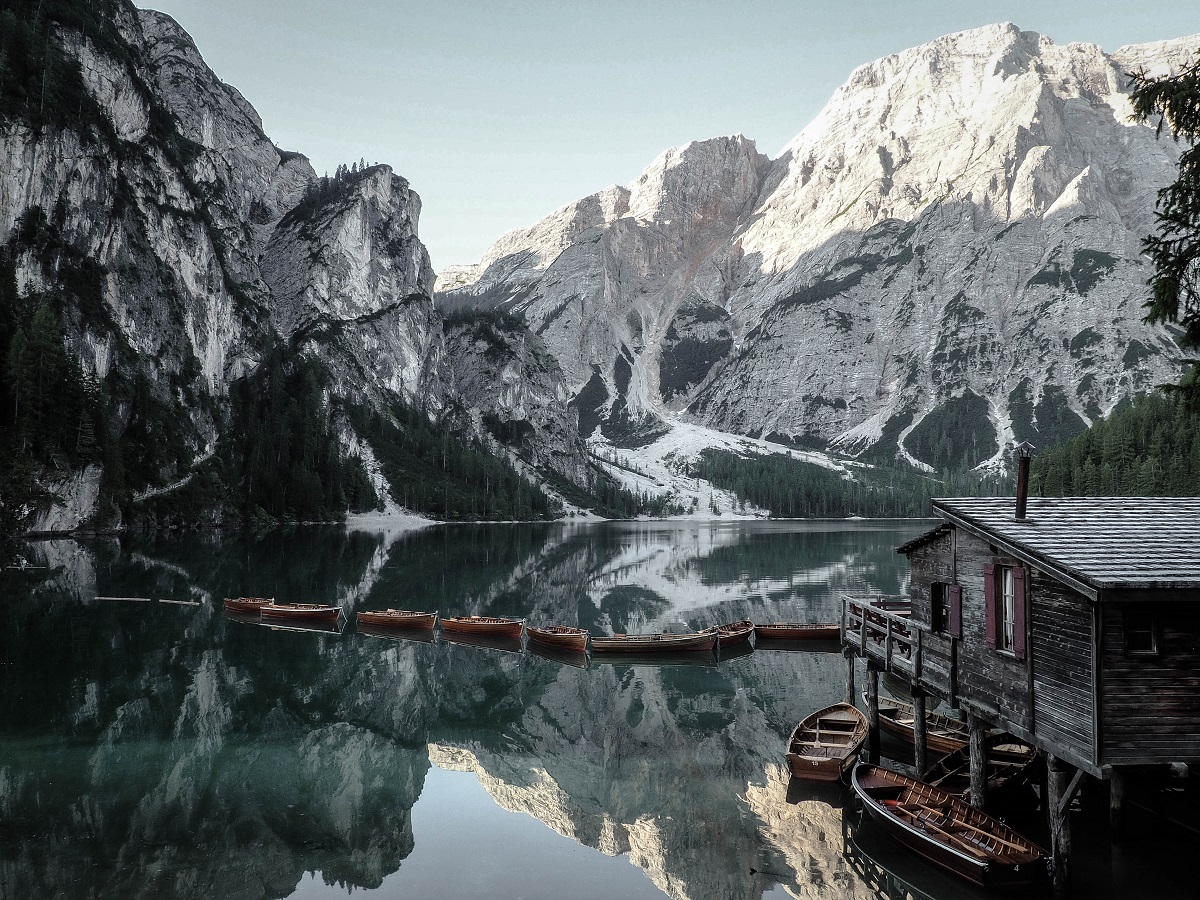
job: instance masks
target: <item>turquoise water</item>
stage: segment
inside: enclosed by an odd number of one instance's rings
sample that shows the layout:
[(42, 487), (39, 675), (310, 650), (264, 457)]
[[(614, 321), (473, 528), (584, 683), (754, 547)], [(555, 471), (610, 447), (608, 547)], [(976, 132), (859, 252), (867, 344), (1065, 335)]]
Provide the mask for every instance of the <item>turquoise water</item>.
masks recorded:
[[(219, 607), (224, 595), (264, 595), (294, 602), (339, 602), (348, 611), (392, 607), (525, 616), (532, 623), (578, 624), (596, 633), (706, 626), (732, 620), (833, 620), (841, 593), (904, 593), (908, 566), (893, 548), (923, 530), (923, 523), (617, 523), (582, 526), (446, 526), (407, 534), (310, 528), (250, 537), (193, 535), (34, 545), (43, 570), (4, 578), (6, 628), (0, 636), (0, 900), (30, 897), (331, 897), (366, 891), (371, 897), (882, 897), (878, 873), (847, 849), (857, 820), (843, 814), (839, 793), (789, 786), (783, 756), (785, 736), (807, 712), (843, 698), (844, 662), (839, 654), (766, 651), (693, 665), (568, 665), (525, 653), (366, 636), (349, 624), (336, 634), (282, 630), (228, 618)], [(931, 896), (965, 896), (958, 884), (931, 874)]]

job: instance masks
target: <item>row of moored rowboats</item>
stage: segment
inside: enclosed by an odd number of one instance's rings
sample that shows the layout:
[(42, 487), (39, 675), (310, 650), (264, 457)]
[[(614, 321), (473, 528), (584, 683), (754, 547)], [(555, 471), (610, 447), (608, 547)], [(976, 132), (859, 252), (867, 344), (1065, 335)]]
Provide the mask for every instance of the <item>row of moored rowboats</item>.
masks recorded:
[[(520, 640), (524, 635), (531, 642), (554, 650), (572, 653), (681, 653), (711, 651), (747, 643), (752, 633), (760, 642), (837, 641), (840, 633), (838, 624), (778, 623), (757, 626), (748, 619), (689, 633), (616, 634), (609, 636), (594, 636), (584, 629), (560, 625), (533, 626), (518, 618), (490, 616), (440, 616), (438, 612), (387, 609), (357, 612), (357, 624), (371, 628), (413, 633), (430, 632), (439, 627), (443, 634), (502, 640)], [(260, 614), (264, 620), (336, 621), (342, 613), (341, 607), (312, 604), (277, 604), (273, 599), (244, 597), (224, 600), (226, 610), (240, 614)]]
[[(1001, 821), (969, 805), (969, 762), (965, 730), (950, 717), (931, 716), (927, 728), (927, 747), (947, 754), (918, 779), (878, 766), (857, 762), (868, 735), (868, 720), (854, 705), (842, 703), (817, 711), (800, 722), (790, 737), (787, 759), (793, 777), (832, 782), (848, 776), (866, 814), (892, 836), (931, 862), (982, 886), (1016, 883), (1040, 879), (1047, 875), (1049, 857), (1045, 850)], [(1032, 747), (1006, 735), (996, 733), (985, 740), (989, 798), (1027, 784), (1039, 760)], [(913, 733), (912, 706), (901, 701), (880, 702), (880, 729), (911, 743)], [(935, 728), (939, 731), (936, 749), (932, 735)]]

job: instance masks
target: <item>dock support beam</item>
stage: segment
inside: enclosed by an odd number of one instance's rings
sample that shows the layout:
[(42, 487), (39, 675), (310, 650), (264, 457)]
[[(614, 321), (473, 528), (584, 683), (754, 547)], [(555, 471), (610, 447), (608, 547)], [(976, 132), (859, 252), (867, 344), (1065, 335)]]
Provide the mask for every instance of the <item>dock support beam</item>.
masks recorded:
[(921, 777), (927, 767), (927, 730), (926, 707), (926, 694), (924, 690), (915, 686), (912, 689), (912, 695), (914, 714), (914, 763), (917, 773), (917, 777)]
[(1111, 770), (1109, 782), (1109, 813), (1110, 833), (1112, 840), (1118, 840), (1123, 836), (1124, 826), (1124, 811), (1125, 777), (1122, 771), (1118, 767)]
[(1068, 896), (1070, 879), (1071, 836), (1070, 821), (1071, 785), (1070, 766), (1055, 756), (1049, 755), (1047, 759), (1048, 808), (1053, 864), (1053, 895), (1056, 900), (1062, 900)]
[(847, 648), (844, 652), (846, 663), (846, 702), (851, 705), (857, 705), (857, 699), (855, 689), (855, 668), (856, 656), (853, 650)]
[(969, 746), (969, 765), (971, 804), (981, 810), (985, 809), (987, 802), (987, 764), (985, 743), (986, 725), (975, 713), (968, 711)]
[(875, 664), (868, 659), (867, 666), (867, 715), (869, 728), (868, 741), (868, 762), (873, 765), (878, 765), (880, 760), (880, 727), (879, 704), (879, 671)]

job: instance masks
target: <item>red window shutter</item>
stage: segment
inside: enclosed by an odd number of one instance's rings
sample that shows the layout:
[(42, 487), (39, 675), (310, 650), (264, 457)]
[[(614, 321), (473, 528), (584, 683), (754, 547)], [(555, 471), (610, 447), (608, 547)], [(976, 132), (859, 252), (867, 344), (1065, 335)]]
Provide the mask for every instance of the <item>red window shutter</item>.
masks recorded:
[(962, 590), (959, 584), (948, 585), (949, 607), (949, 633), (952, 638), (962, 638)]
[(1013, 571), (1014, 591), (1014, 612), (1013, 651), (1015, 656), (1020, 659), (1024, 659), (1026, 655), (1026, 634), (1027, 602), (1026, 573), (1023, 567), (1014, 567)]
[(994, 564), (984, 564), (984, 592), (986, 631), (986, 640), (987, 646), (994, 649), (997, 645), (997, 630), (995, 568)]

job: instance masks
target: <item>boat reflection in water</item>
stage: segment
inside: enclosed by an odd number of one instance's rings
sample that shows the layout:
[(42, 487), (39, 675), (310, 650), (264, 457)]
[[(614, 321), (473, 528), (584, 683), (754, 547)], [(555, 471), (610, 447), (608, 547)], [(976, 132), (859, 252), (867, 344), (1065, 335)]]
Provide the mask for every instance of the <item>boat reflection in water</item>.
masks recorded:
[(437, 634), (433, 629), (413, 628), (400, 628), (372, 625), (359, 621), (355, 629), (357, 633), (366, 636), (391, 640), (403, 643), (407, 642), (428, 644), (437, 643)]
[(657, 653), (626, 653), (608, 652), (594, 654), (591, 659), (591, 666), (602, 665), (606, 666), (648, 668), (664, 668), (683, 667), (716, 668), (718, 664), (718, 659), (714, 651), (693, 651), (676, 653), (669, 652)]
[(526, 647), (529, 653), (545, 660), (567, 666), (584, 669), (589, 668), (589, 657), (587, 653), (533, 642), (529, 642)]
[(258, 621), (258, 625), (277, 631), (335, 634), (341, 634), (347, 621), (343, 617), (335, 620), (305, 620), (301, 619), (285, 620), (274, 619)]
[(502, 635), (478, 634), (448, 631), (444, 629), (441, 633), (441, 642), (482, 649), (496, 650), (515, 653), (521, 653), (523, 649), (522, 638)]
[(728, 647), (720, 646), (717, 651), (719, 661), (723, 663), (753, 654), (755, 650), (754, 646), (747, 642), (739, 642)]

